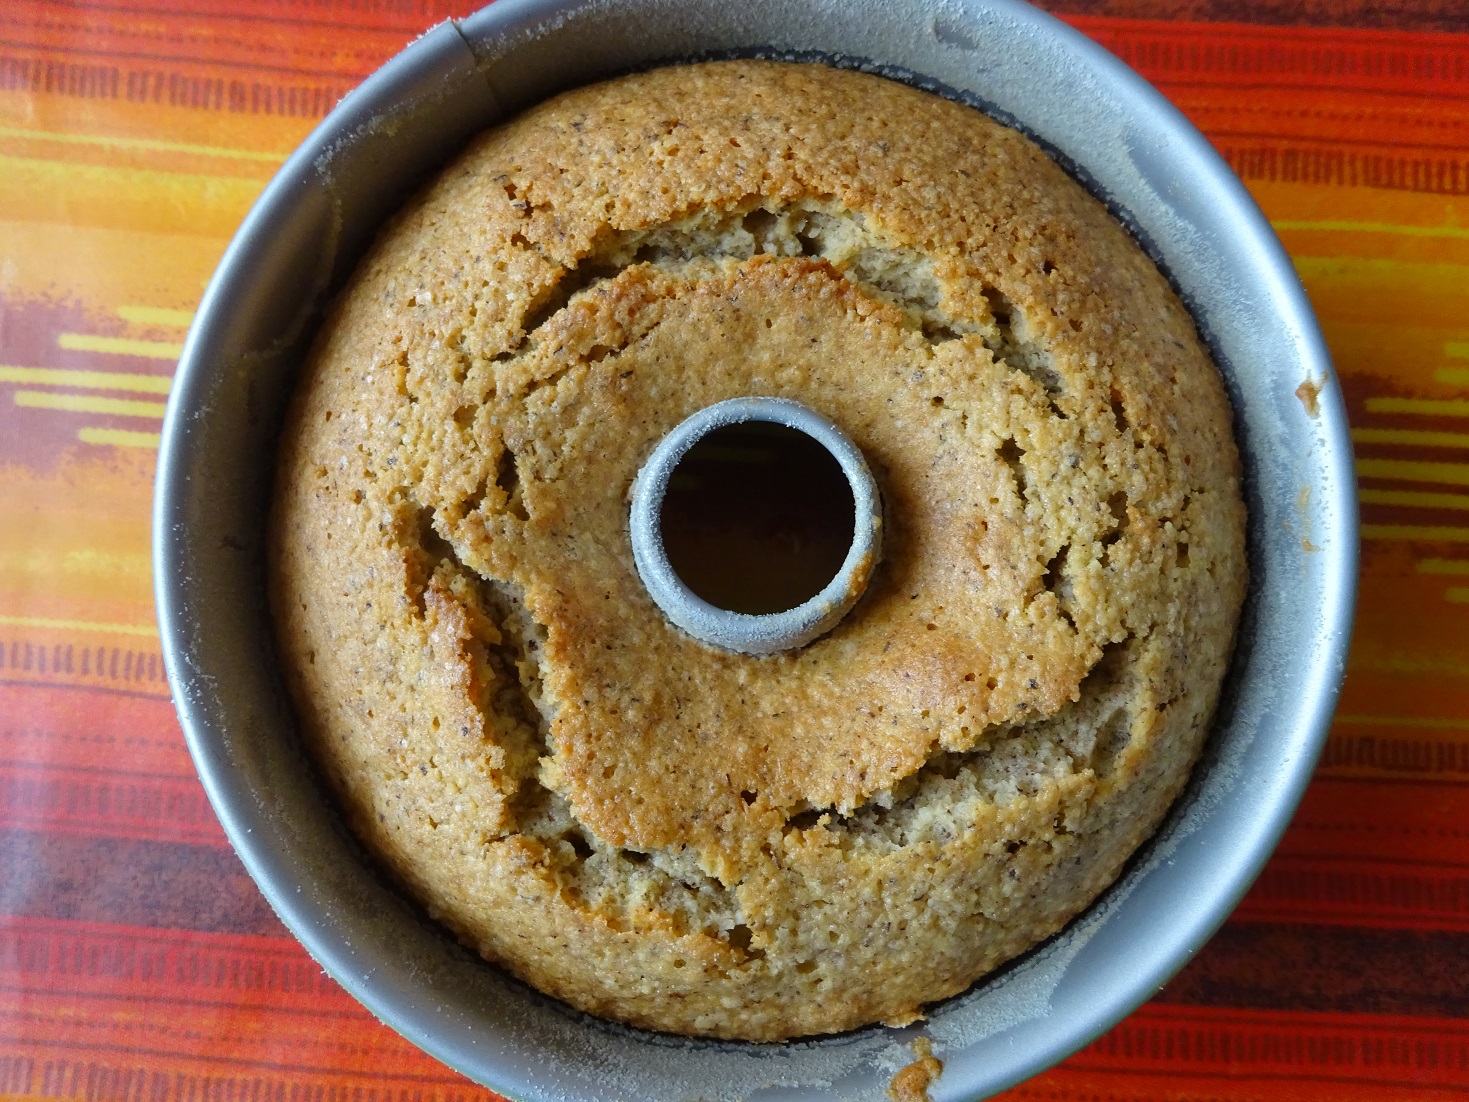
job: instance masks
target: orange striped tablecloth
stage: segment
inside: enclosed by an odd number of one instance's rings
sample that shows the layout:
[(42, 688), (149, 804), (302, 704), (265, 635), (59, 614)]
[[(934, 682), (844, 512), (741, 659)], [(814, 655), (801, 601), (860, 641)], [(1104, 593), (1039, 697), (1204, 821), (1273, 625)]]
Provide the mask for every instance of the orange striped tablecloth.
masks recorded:
[[(187, 758), (162, 674), (150, 589), (149, 514), (159, 419), (190, 314), (232, 231), (281, 160), (341, 95), (424, 28), (467, 7), (449, 0), (91, 0), (7, 0), (0, 8), (0, 1099), (63, 1098), (102, 1102), (449, 1100), (487, 1095), (379, 1025), (320, 971), (278, 923), (226, 844)], [(1315, 780), (1278, 853), (1229, 924), (1162, 994), (1090, 1048), (1007, 1096), (1019, 1100), (1415, 1100), (1469, 1097), (1469, 19), (1449, 0), (1424, 0), (1430, 17), (1343, 0), (1305, 5), (1316, 26), (1266, 25), (1286, 10), (1271, 0), (1058, 0), (1071, 21), (1143, 72), (1201, 127), (1252, 189), (1291, 251), (1323, 324), (1348, 396), (1364, 510), (1361, 607), (1343, 702)]]

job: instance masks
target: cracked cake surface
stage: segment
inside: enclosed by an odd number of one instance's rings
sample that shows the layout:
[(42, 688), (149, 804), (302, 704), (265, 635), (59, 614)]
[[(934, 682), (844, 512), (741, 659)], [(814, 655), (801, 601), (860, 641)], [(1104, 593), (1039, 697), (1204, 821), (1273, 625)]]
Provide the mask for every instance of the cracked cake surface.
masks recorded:
[[(282, 439), (270, 545), (271, 594), (283, 661), (306, 743), (359, 837), (429, 912), (491, 960), (576, 1007), (653, 1029), (759, 1041), (905, 1021), (1057, 930), (1111, 882), (1184, 785), (1215, 705), (1246, 583), (1238, 462), (1223, 385), (1177, 296), (1123, 229), (1031, 142), (972, 109), (877, 77), (807, 65), (747, 61), (667, 68), (573, 91), (482, 135), (388, 225), (329, 314), (310, 357)], [(628, 488), (655, 444), (687, 415), (720, 400), (751, 395), (795, 398), (833, 420), (864, 451), (885, 500), (885, 554), (858, 606), (829, 634), (797, 651), (762, 659), (711, 650), (669, 625), (638, 580), (628, 535)]]

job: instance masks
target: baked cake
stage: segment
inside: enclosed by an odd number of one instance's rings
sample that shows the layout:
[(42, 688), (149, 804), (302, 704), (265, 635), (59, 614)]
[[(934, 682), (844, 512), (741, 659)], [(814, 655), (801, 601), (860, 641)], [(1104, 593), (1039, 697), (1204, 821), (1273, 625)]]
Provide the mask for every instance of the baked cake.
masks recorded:
[[(306, 743), (359, 837), (431, 914), (487, 958), (575, 1007), (654, 1030), (760, 1041), (905, 1022), (1061, 928), (1111, 882), (1180, 792), (1209, 728), (1246, 583), (1238, 460), (1222, 381), (1170, 285), (1106, 210), (1024, 137), (970, 108), (882, 78), (813, 65), (743, 61), (665, 68), (570, 92), (480, 136), (385, 229), (329, 315), (311, 354), (282, 440), (269, 565), (280, 648)], [(750, 395), (794, 398), (830, 418), (864, 451), (885, 501), (884, 557), (859, 605), (830, 633), (796, 651), (763, 658), (724, 653), (679, 633), (639, 583), (628, 535), (628, 489), (651, 450), (675, 424), (714, 401)]]

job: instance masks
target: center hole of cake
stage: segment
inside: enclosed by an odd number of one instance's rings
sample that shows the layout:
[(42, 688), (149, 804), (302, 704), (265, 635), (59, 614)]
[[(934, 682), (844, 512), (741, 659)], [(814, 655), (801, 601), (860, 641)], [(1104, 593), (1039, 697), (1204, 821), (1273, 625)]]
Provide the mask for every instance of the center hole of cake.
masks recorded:
[(778, 423), (747, 421), (715, 428), (692, 445), (671, 472), (658, 521), (668, 562), (681, 580), (698, 596), (718, 608), (746, 614), (771, 614), (795, 608), (821, 592), (839, 571), (854, 541), (855, 501), (847, 476), (830, 450), (804, 432)]

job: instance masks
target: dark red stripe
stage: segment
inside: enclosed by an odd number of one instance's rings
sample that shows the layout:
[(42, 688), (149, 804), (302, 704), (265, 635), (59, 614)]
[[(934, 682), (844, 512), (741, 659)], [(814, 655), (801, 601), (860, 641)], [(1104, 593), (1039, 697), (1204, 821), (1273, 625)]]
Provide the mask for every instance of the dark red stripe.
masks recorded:
[(179, 843), (7, 830), (0, 833), (0, 914), (268, 936), (289, 936), (231, 849)]
[(1302, 0), (1032, 0), (1036, 5), (1059, 16), (1085, 16), (1139, 19), (1158, 19), (1266, 24), (1278, 26), (1375, 28), (1396, 31), (1469, 33), (1469, 8), (1459, 0), (1329, 0), (1303, 4)]
[(1469, 1018), (1469, 933), (1335, 926), (1229, 922), (1156, 998), (1161, 1003), (1262, 1009)]
[[(231, 1052), (210, 1052), (207, 1057), (210, 1063), (288, 1073), (361, 1079), (361, 1073), (355, 1069), (338, 1069), (244, 1057)], [(104, 1044), (49, 1039), (44, 1043), (48, 1049), (65, 1050), (86, 1053), (114, 1053), (124, 1058), (144, 1058), (151, 1057), (167, 1060), (186, 1058), (175, 1052), (141, 1046)], [(377, 1073), (382, 1080), (464, 1087), (465, 1093), (461, 1097), (497, 1097), (488, 1092), (476, 1087), (445, 1067), (443, 1075), (427, 1075), (386, 1069)], [(54, 1094), (47, 1092), (46, 1097), (85, 1097), (91, 1102), (92, 1092), (79, 1092)], [(405, 1088), (397, 1092), (379, 1089), (381, 1094), (396, 1095), (406, 1101), (416, 1097)], [(214, 1076), (197, 1076), (199, 1080), (207, 1082), (230, 1082), (230, 1077)], [(241, 1096), (210, 1093), (202, 1096), (208, 1098)], [(360, 1092), (361, 1097), (367, 1098), (370, 1092), (365, 1089)], [(352, 1097), (358, 1097), (358, 1092), (354, 1091)]]

